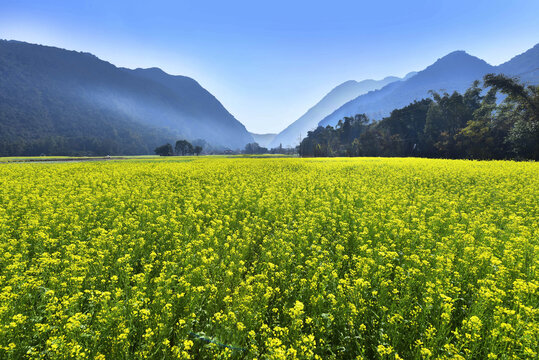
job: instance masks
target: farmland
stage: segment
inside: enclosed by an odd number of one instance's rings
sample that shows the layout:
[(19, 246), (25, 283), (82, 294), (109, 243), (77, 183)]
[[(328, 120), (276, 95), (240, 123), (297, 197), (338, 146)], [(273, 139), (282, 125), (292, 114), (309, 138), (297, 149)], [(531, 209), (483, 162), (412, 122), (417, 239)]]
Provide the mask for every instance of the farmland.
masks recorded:
[(28, 163), (0, 164), (0, 359), (139, 359), (197, 358), (286, 359), (530, 359), (538, 357), (539, 331), (539, 164), (532, 162), (480, 162), (418, 159), (340, 158), (330, 159), (195, 157), (71, 163)]

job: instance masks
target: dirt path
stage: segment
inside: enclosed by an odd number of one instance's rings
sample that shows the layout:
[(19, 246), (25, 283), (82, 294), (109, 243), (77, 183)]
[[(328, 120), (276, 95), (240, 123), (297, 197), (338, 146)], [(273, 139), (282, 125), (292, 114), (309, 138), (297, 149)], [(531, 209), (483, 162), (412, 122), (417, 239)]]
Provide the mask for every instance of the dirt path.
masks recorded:
[(121, 160), (128, 159), (124, 157), (103, 157), (81, 158), (74, 157), (72, 158), (51, 158), (41, 159), (37, 158), (33, 159), (16, 159), (4, 161), (0, 160), (0, 164), (3, 163), (25, 163), (32, 162), (47, 163), (70, 162), (98, 161)]

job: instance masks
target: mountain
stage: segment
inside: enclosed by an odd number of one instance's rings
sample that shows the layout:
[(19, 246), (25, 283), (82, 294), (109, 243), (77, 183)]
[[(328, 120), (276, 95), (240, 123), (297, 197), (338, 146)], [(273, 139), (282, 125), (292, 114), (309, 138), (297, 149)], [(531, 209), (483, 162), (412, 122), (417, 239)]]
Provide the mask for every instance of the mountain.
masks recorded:
[[(191, 132), (186, 137), (190, 139), (201, 138), (210, 143), (235, 148), (241, 148), (246, 144), (253, 141), (245, 126), (235, 119), (214, 96), (201, 86), (194, 79), (183, 76), (176, 76), (170, 75), (158, 68), (152, 68), (148, 69), (121, 69), (136, 76), (161, 84), (176, 94), (175, 101), (175, 105), (180, 109), (184, 126), (179, 130)], [(195, 128), (189, 129), (190, 124), (196, 124)]]
[[(360, 95), (376, 89), (379, 89), (390, 83), (401, 80), (400, 78), (390, 76), (378, 81), (374, 80), (366, 80), (359, 82), (352, 80), (344, 82), (332, 90), (302, 116), (278, 134), (269, 145), (270, 148), (278, 147), (281, 143), (283, 147), (294, 147), (299, 144), (301, 138), (306, 136), (307, 132), (317, 127), (317, 124), (325, 117), (344, 104)], [(415, 73), (411, 73), (406, 76), (413, 76)]]
[(463, 51), (455, 51), (436, 61), (436, 62), (407, 80), (392, 83), (380, 89), (360, 96), (348, 102), (323, 119), (319, 124), (321, 126), (336, 125), (339, 120), (347, 116), (353, 116), (360, 113), (365, 113), (372, 119), (380, 119), (388, 115), (394, 109), (401, 108), (416, 100), (428, 97), (430, 90), (451, 92), (464, 90), (472, 84), (474, 80), (479, 79), (485, 74), (493, 71), (494, 67), (482, 60), (467, 54)]
[(497, 72), (519, 77), (520, 80), (531, 84), (537, 84), (539, 81), (539, 44), (536, 44), (534, 47), (521, 54), (514, 57), (510, 60), (502, 64), (497, 67)]
[(406, 80), (407, 80), (412, 77), (416, 75), (418, 73), (415, 71), (411, 71), (413, 72), (410, 72), (404, 76), (401, 80), (405, 81)]
[(269, 134), (262, 134), (250, 133), (256, 143), (257, 143), (262, 147), (267, 147), (271, 142), (277, 135), (278, 134), (267, 133)]
[(215, 146), (239, 148), (252, 141), (251, 135), (215, 98), (194, 80), (186, 77), (169, 75), (158, 69), (121, 69), (90, 54), (15, 41), (0, 40), (0, 136), (0, 154), (34, 154), (38, 152), (76, 154), (149, 154), (157, 145), (183, 138), (190, 140), (201, 138)]
[(346, 103), (319, 122), (319, 126), (336, 125), (341, 118), (365, 112), (371, 119), (380, 119), (389, 115), (392, 110), (404, 107), (415, 100), (430, 97), (429, 90), (450, 93), (454, 91), (464, 92), (475, 80), (481, 80), (486, 73), (502, 73), (512, 76), (519, 76), (521, 80), (534, 84), (539, 83), (538, 71), (539, 65), (539, 44), (526, 52), (499, 66), (493, 66), (478, 58), (470, 55), (463, 51), (455, 51), (439, 59), (433, 64), (406, 80), (391, 83), (380, 89), (360, 96)]

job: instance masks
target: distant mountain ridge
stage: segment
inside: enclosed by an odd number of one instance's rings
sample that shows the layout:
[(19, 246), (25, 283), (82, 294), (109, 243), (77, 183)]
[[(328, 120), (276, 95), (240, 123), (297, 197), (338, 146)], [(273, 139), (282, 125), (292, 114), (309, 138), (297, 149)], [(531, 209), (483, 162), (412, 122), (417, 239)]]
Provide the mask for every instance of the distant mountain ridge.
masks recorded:
[(539, 44), (499, 66), (493, 66), (463, 51), (455, 51), (441, 58), (420, 72), (410, 73), (401, 79), (389, 76), (381, 80), (347, 81), (332, 90), (302, 116), (278, 134), (252, 134), (210, 93), (190, 77), (170, 75), (158, 68), (134, 69), (119, 68), (90, 54), (16, 41), (0, 40), (0, 155), (21, 154), (35, 155), (40, 153), (80, 155), (103, 154), (151, 154), (156, 146), (179, 139), (204, 140), (215, 148), (242, 149), (245, 144), (256, 141), (264, 147), (294, 146), (310, 131), (318, 126), (335, 125), (344, 117), (365, 113), (372, 119), (380, 119), (416, 100), (429, 97), (429, 90), (442, 92), (465, 91), (475, 80), (479, 80), (487, 73), (502, 73), (519, 78), (529, 84), (539, 84)]
[(520, 76), (521, 80), (531, 84), (539, 84), (539, 43), (531, 49), (498, 66), (493, 66), (478, 58), (461, 51), (455, 51), (439, 59), (434, 63), (407, 80), (391, 83), (380, 89), (357, 97), (338, 108), (319, 122), (319, 126), (336, 125), (340, 119), (362, 113), (366, 114), (372, 119), (378, 120), (389, 115), (392, 110), (403, 107), (413, 102), (430, 96), (429, 91), (432, 90), (442, 92), (464, 91), (476, 80), (481, 80), (486, 73), (503, 73), (510, 76)]
[(501, 64), (497, 67), (499, 72), (517, 75), (539, 68), (539, 44), (537, 44), (527, 51), (514, 57), (505, 63)]
[[(299, 144), (302, 137), (306, 136), (308, 131), (312, 130), (317, 127), (318, 122), (337, 108), (360, 95), (373, 90), (379, 89), (386, 85), (402, 79), (393, 76), (389, 76), (381, 80), (373, 80), (369, 79), (358, 82), (354, 80), (347, 81), (337, 86), (326, 95), (315, 105), (297, 120), (291, 124), (277, 135), (269, 145), (270, 149), (281, 145), (284, 147), (293, 147)], [(405, 78), (415, 75), (415, 73), (409, 73)]]
[(271, 142), (277, 135), (277, 134), (270, 133), (266, 134), (262, 134), (250, 133), (256, 143), (257, 143), (262, 147), (268, 147), (268, 146)]
[[(159, 68), (139, 69), (134, 70), (126, 69), (121, 69), (133, 75), (158, 83), (166, 87), (179, 96), (175, 96), (175, 105), (180, 108), (185, 115), (192, 124), (196, 124), (196, 128), (189, 131), (185, 137), (192, 139), (201, 138), (209, 142), (219, 145), (240, 148), (244, 145), (253, 140), (244, 125), (234, 118), (216, 98), (193, 79), (185, 76), (169, 75)], [(181, 130), (188, 128), (188, 124), (184, 124)], [(238, 140), (233, 139), (239, 136)]]
[(132, 70), (119, 68), (90, 54), (16, 41), (0, 40), (0, 152), (17, 152), (17, 144), (25, 144), (35, 152), (41, 147), (54, 148), (61, 152), (63, 147), (82, 154), (93, 152), (119, 154), (133, 154), (152, 153), (154, 147), (168, 141), (184, 138), (189, 140), (202, 139), (215, 146), (234, 148), (240, 148), (253, 140), (243, 125), (230, 114), (217, 99), (194, 80), (183, 76), (172, 76), (157, 68)]

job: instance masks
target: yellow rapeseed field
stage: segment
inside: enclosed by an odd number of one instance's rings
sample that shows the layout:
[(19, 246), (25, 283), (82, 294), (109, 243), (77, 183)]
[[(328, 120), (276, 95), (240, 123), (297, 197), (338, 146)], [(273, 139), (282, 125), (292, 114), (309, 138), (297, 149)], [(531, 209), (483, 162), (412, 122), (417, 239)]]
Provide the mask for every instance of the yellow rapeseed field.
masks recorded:
[(201, 157), (76, 163), (0, 164), (0, 359), (363, 359), (537, 359), (539, 349), (539, 163), (483, 162), (415, 159), (258, 159)]

